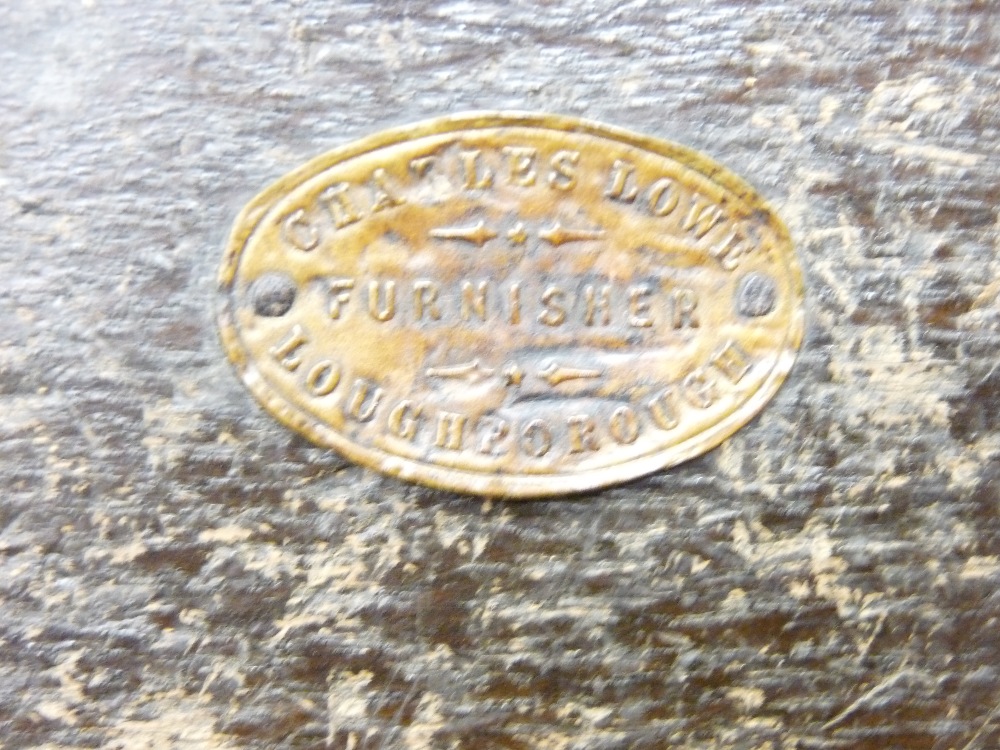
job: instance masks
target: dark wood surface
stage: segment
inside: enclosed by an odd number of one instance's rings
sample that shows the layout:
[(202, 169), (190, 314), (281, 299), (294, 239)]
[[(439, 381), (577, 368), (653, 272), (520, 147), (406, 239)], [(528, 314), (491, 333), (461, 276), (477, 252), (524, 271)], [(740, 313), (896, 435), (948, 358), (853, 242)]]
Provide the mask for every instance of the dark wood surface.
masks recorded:
[[(1000, 746), (1000, 337), (997, 197), (1000, 193), (1000, 6), (993, 2), (544, 2), (252, 3), (13, 0), (0, 13), (0, 748), (665, 748), (989, 750)], [(354, 466), (281, 428), (248, 396), (221, 351), (214, 320), (215, 275), (226, 233), (242, 204), (272, 180), (329, 148), (388, 126), (478, 107), (548, 111), (592, 118), (696, 147), (751, 181), (790, 225), (806, 277), (808, 321), (803, 351), (786, 385), (763, 414), (711, 454), (645, 480), (570, 500), (488, 502), (402, 484)]]

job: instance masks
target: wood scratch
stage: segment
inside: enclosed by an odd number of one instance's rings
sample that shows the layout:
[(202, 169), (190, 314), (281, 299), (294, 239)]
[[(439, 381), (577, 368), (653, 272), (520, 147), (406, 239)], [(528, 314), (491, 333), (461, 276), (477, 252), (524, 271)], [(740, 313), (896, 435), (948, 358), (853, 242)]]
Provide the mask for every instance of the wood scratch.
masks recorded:
[(975, 744), (989, 725), (1000, 713), (1000, 704), (998, 704), (987, 716), (979, 728), (969, 741), (961, 750), (973, 750)]
[(911, 669), (906, 668), (890, 676), (876, 685), (852, 703), (838, 715), (824, 724), (822, 729), (827, 730), (834, 728), (859, 712), (867, 710), (879, 710), (880, 704), (892, 702), (900, 694), (907, 691), (911, 678), (921, 682), (926, 681)]

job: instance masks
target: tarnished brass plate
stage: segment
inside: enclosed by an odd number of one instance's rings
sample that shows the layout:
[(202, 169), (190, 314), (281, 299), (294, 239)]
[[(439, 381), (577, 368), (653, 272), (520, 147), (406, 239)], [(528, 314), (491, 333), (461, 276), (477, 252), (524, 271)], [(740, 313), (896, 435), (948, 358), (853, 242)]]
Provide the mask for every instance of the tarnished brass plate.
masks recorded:
[(323, 155), (276, 182), (252, 201), (237, 219), (222, 265), (220, 323), (225, 347), (248, 387), (270, 412), (288, 426), (358, 462), (405, 479), (463, 492), (512, 497), (554, 495), (609, 485), (679, 463), (719, 444), (754, 416), (774, 394), (790, 369), (803, 331), (801, 279), (786, 228), (749, 186), (712, 161), (681, 146), (590, 122), (547, 115), (482, 113), (449, 117), (380, 133)]

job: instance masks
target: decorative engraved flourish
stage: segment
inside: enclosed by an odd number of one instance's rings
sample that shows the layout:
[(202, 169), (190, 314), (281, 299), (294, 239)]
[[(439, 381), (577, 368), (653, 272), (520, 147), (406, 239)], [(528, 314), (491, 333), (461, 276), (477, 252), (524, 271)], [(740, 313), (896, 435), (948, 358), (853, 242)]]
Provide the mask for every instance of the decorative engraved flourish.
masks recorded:
[(481, 247), (487, 241), (496, 237), (498, 233), (487, 227), (483, 221), (479, 221), (478, 223), (470, 227), (444, 227), (433, 229), (429, 232), (431, 236), (438, 239), (447, 239), (467, 241), (475, 244)]
[(450, 379), (463, 379), (471, 382), (494, 374), (495, 369), (482, 367), (478, 359), (468, 362), (455, 365), (429, 368), (426, 371), (427, 377)]
[(507, 234), (507, 238), (514, 244), (521, 245), (525, 243), (528, 237), (523, 222), (518, 222)]
[[(475, 382), (497, 374), (496, 369), (483, 366), (477, 358), (468, 362), (451, 365), (428, 368), (425, 372), (427, 377)], [(579, 379), (596, 379), (604, 375), (603, 370), (562, 366), (551, 360), (541, 369), (536, 372), (538, 378), (547, 382), (553, 387), (570, 380)], [(509, 362), (498, 372), (505, 386), (520, 386), (527, 373), (517, 362)]]
[(519, 386), (523, 379), (525, 373), (524, 372), (517, 363), (508, 364), (501, 373), (504, 379), (504, 384), (508, 386)]
[(538, 371), (538, 376), (547, 381), (550, 385), (555, 386), (563, 382), (574, 379), (594, 379), (603, 376), (603, 370), (563, 367), (554, 362), (549, 362), (544, 368)]
[(569, 242), (594, 240), (603, 238), (605, 234), (603, 230), (599, 229), (576, 229), (563, 227), (560, 222), (556, 221), (551, 227), (545, 228), (539, 231), (539, 238), (549, 243), (554, 246), (559, 246)]

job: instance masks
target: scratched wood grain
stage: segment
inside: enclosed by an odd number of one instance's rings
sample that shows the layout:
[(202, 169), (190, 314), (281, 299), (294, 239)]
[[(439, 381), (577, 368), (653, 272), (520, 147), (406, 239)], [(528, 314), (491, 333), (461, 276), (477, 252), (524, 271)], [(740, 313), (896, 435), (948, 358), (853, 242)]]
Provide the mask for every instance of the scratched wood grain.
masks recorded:
[[(750, 750), (989, 750), (1000, 746), (1000, 237), (1000, 4), (986, 0), (682, 2), (219, 2), (11, 0), (0, 12), (0, 748), (746, 748)], [(260, 188), (326, 149), (386, 127), (461, 110), (508, 107), (583, 116), (685, 143), (749, 178), (791, 226), (807, 281), (808, 329), (801, 357), (783, 389), (761, 416), (716, 450), (673, 471), (578, 499), (506, 504), (429, 491), (366, 472), (288, 432), (255, 405), (221, 352), (214, 321), (214, 276), (226, 234), (239, 208)]]

